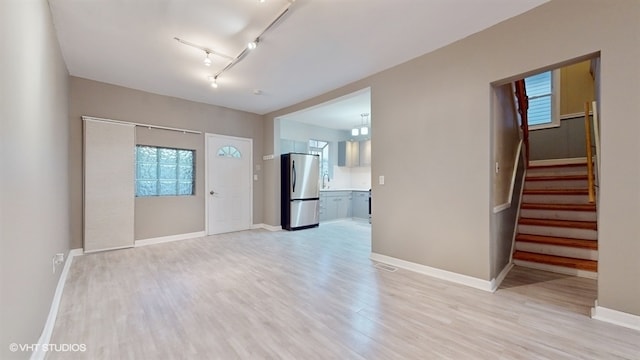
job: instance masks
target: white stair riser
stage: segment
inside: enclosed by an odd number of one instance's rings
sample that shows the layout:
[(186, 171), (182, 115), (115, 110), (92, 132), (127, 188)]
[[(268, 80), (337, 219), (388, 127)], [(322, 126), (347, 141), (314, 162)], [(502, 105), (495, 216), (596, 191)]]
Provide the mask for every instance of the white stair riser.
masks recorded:
[(544, 226), (532, 225), (518, 225), (518, 233), (523, 234), (539, 235), (557, 237), (563, 237), (577, 239), (593, 240), (597, 240), (597, 231), (594, 230), (584, 229), (567, 228), (559, 227)]
[(573, 211), (551, 210), (523, 209), (520, 209), (520, 216), (524, 218), (546, 219), (559, 220), (589, 221), (597, 221), (596, 211)]
[(525, 189), (581, 189), (588, 188), (588, 184), (587, 180), (546, 180), (542, 181), (525, 181)]
[(546, 194), (542, 195), (534, 194), (524, 194), (522, 198), (522, 202), (527, 203), (534, 203), (557, 204), (589, 204), (588, 195), (550, 195)]
[(570, 268), (559, 266), (533, 262), (525, 261), (514, 259), (514, 264), (519, 266), (552, 272), (569, 275), (587, 278), (593, 279), (597, 279), (597, 273), (589, 271)]
[(588, 173), (586, 167), (573, 167), (569, 168), (556, 168), (534, 169), (527, 169), (526, 176), (552, 176), (575, 175), (587, 175)]
[(588, 260), (598, 260), (598, 254), (597, 250), (561, 246), (518, 241), (515, 246), (517, 250), (534, 253), (581, 259)]

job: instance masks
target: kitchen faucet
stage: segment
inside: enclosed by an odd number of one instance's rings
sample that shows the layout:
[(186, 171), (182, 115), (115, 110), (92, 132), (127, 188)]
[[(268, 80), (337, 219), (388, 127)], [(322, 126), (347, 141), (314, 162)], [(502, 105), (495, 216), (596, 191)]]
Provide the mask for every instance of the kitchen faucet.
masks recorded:
[[(325, 189), (329, 188), (329, 186), (328, 184), (330, 181), (328, 172), (326, 172), (323, 174), (322, 181), (322, 188)], [(326, 179), (326, 184), (325, 181), (325, 177)]]

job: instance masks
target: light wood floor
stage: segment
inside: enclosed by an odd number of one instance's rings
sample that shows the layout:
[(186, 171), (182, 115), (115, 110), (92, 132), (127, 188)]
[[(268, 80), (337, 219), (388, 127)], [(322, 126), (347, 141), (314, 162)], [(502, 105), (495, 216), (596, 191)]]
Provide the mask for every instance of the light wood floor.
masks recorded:
[(84, 343), (88, 347), (85, 353), (49, 353), (49, 359), (393, 359), (640, 359), (640, 332), (590, 319), (587, 315), (596, 295), (596, 281), (519, 268), (514, 268), (495, 295), (400, 269), (395, 272), (378, 269), (368, 257), (370, 252), (370, 225), (361, 222), (341, 221), (298, 232), (272, 232), (258, 230), (82, 256), (74, 259), (66, 286), (51, 343)]

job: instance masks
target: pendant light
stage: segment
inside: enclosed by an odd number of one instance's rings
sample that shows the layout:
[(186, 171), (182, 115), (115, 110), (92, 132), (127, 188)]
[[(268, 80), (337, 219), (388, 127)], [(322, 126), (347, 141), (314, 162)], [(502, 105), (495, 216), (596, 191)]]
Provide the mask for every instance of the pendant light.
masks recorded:
[[(360, 129), (360, 134), (363, 135), (368, 135), (369, 131), (368, 123), (368, 119), (369, 113), (362, 113), (361, 116), (362, 119), (362, 123)], [(366, 117), (366, 122), (365, 120)]]

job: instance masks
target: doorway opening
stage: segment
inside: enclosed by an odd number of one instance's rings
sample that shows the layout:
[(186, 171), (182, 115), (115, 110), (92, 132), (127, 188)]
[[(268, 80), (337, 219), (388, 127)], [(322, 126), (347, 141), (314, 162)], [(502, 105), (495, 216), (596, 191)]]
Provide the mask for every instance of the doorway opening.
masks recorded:
[(371, 88), (365, 88), (355, 92), (276, 118), (274, 141), (275, 154), (298, 153), (315, 154), (321, 157), (318, 182), (319, 186), (319, 212), (320, 226), (329, 222), (346, 221), (362, 223), (370, 235), (370, 201), (372, 184), (371, 171), (372, 155), (373, 114), (371, 112)]
[[(588, 315), (597, 297), (597, 198), (599, 138), (599, 73), (600, 63), (599, 52), (540, 69), (535, 70), (492, 84), (492, 137), (491, 238), (491, 274), (498, 284), (504, 279), (503, 289), (535, 287), (541, 286), (557, 295), (566, 295), (564, 304), (580, 304), (578, 311)], [(570, 286), (552, 286), (567, 281), (578, 284)], [(515, 264), (516, 269), (508, 273)]]

